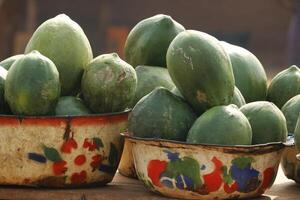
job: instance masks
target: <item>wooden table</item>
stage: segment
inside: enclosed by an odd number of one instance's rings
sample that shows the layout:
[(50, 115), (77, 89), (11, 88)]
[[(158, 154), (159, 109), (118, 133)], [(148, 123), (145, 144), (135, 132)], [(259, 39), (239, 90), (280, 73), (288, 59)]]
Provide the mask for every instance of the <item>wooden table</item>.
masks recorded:
[[(126, 178), (117, 173), (112, 183), (104, 187), (97, 187), (85, 189), (62, 189), (58, 190), (40, 189), (25, 188), (15, 187), (9, 187), (5, 186), (0, 187), (0, 199), (35, 200), (122, 200), (126, 199), (135, 200), (156, 200), (171, 199), (169, 198), (165, 198), (149, 191), (137, 180)], [(256, 198), (256, 200), (300, 200), (300, 186), (292, 181), (287, 179), (283, 173), (280, 169), (274, 184), (271, 189), (267, 191), (266, 195)]]

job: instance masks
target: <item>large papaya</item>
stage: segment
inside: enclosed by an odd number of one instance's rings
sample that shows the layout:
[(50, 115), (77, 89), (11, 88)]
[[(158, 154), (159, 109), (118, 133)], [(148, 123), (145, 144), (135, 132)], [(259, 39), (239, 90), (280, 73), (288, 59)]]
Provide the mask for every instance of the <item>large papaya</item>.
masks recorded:
[(82, 82), (81, 87), (83, 96), (85, 101), (88, 105), (91, 110), (96, 113), (100, 113), (117, 112), (122, 111), (129, 107), (134, 97), (137, 81), (136, 73), (133, 67), (129, 64), (124, 61), (115, 53), (109, 54), (104, 54), (97, 57), (90, 62), (86, 69), (82, 78)]
[(208, 110), (199, 117), (195, 122), (189, 131), (187, 138), (187, 142), (192, 143), (212, 144), (233, 145), (250, 145), (252, 140), (252, 132), (251, 127), (249, 122), (242, 112), (238, 108), (236, 105), (232, 104), (227, 106), (216, 106)]
[(168, 49), (167, 56), (167, 65), (171, 78), (180, 92), (198, 113), (201, 113), (214, 106), (221, 105), (226, 105), (231, 103), (234, 91), (234, 78), (230, 61), (230, 59), (218, 40), (212, 36), (202, 32), (191, 30), (180, 32), (171, 43)]
[(18, 59), (23, 57), (25, 55), (23, 54), (19, 54), (17, 55), (16, 55), (9, 57), (4, 60), (0, 62), (0, 67), (1, 65), (4, 69), (9, 70), (9, 69), (14, 62)]
[(33, 34), (28, 43), (25, 50), (25, 54), (33, 50), (37, 50), (47, 57), (51, 59), (55, 64), (58, 70), (60, 75), (60, 79), (62, 87), (62, 95), (69, 95), (76, 94), (80, 88), (80, 83), (81, 79), (84, 69), (93, 58), (92, 50), (89, 41), (81, 27), (77, 23), (72, 20), (65, 14), (61, 14), (48, 20), (41, 24)]
[(294, 132), (297, 121), (300, 111), (300, 95), (296, 95), (285, 103), (281, 109), (281, 110), (284, 115), (286, 119), (287, 125), (288, 133), (293, 134)]
[(129, 125), (128, 129), (134, 136), (146, 138), (158, 138), (174, 140), (185, 141), (187, 133), (193, 123), (196, 119), (196, 115), (189, 105), (180, 98), (168, 90), (162, 87), (158, 87), (150, 93), (142, 98), (135, 106), (129, 116)]
[(267, 77), (263, 66), (256, 56), (249, 51), (241, 47), (224, 42), (221, 42), (221, 44), (224, 48), (228, 54), (230, 58), (233, 70), (235, 80), (235, 84), (238, 88), (244, 97), (246, 102), (258, 101), (262, 101), (266, 99), (267, 87)]
[(44, 56), (36, 51), (34, 51), (17, 60), (11, 67), (6, 77), (5, 84), (5, 98), (9, 105), (12, 112), (17, 115), (42, 115), (53, 114), (57, 102), (60, 95), (61, 87), (59, 79), (59, 74), (55, 65), (50, 59)]
[(284, 70), (279, 73), (272, 79), (267, 92), (267, 100), (273, 102), (278, 108), (282, 108), (282, 107), (288, 100), (297, 95), (300, 94), (300, 70), (295, 64), (287, 69)]
[(252, 131), (252, 144), (260, 144), (274, 142), (285, 142), (287, 137), (287, 129), (286, 120), (281, 110), (276, 107), (273, 103), (265, 101), (255, 101), (257, 102), (252, 102), (245, 105), (240, 108), (240, 109), (248, 119), (251, 125)]
[(134, 67), (140, 65), (144, 65), (166, 67), (166, 53), (170, 43), (175, 37), (179, 33), (185, 30), (183, 26), (171, 18), (170, 16), (160, 14), (143, 20), (136, 24), (127, 37), (124, 49), (125, 53), (125, 60)]
[(172, 80), (171, 79), (167, 69), (165, 68), (150, 66), (139, 66), (135, 68), (135, 69), (137, 76), (137, 86), (134, 99), (132, 103), (132, 108), (141, 98), (149, 93), (157, 87), (161, 86), (166, 88), (170, 90), (174, 88), (175, 86)]

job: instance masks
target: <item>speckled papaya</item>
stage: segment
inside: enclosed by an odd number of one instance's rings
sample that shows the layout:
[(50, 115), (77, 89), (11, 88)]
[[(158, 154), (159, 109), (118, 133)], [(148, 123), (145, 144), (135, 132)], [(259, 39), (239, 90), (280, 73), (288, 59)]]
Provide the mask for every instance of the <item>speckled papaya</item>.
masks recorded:
[(190, 103), (195, 111), (199, 114), (214, 106), (221, 105), (227, 105), (231, 103), (234, 91), (234, 78), (232, 68), (229, 57), (217, 39), (210, 35), (202, 32), (191, 30), (180, 32), (171, 43), (167, 52), (167, 67), (171, 77), (176, 86), (185, 99)]
[(129, 64), (124, 61), (115, 53), (109, 54), (104, 54), (97, 57), (93, 59), (87, 67), (83, 75), (82, 79), (81, 88), (84, 100), (92, 111), (95, 113), (103, 113), (124, 111), (127, 108), (129, 108), (135, 94), (137, 82), (137, 78), (136, 73), (133, 67)]

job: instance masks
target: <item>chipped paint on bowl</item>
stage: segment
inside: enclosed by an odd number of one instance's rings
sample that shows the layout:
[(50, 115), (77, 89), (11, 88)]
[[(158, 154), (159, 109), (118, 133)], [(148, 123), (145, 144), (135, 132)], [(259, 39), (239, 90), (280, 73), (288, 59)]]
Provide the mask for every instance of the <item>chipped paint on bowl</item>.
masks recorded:
[(111, 181), (116, 171), (119, 162), (123, 147), (123, 139), (120, 134), (127, 128), (128, 111), (125, 112), (99, 115), (79, 116), (66, 116), (58, 117), (52, 116), (32, 117), (0, 116), (0, 140), (1, 144), (0, 149), (0, 184), (5, 185), (23, 185), (53, 187), (80, 187), (90, 185), (103, 185)]
[(281, 161), (281, 166), (286, 177), (295, 181), (295, 182), (300, 183), (300, 159), (299, 161), (296, 157), (296, 155), (300, 153), (296, 148), (294, 143), (294, 139), (291, 135), (288, 139), (290, 145), (286, 147), (283, 153)]
[(153, 191), (169, 197), (188, 199), (210, 199), (247, 198), (259, 196), (265, 192), (273, 183), (276, 177), (281, 155), (285, 144), (279, 143), (273, 143), (261, 145), (245, 146), (198, 145), (179, 142), (155, 139), (156, 140), (138, 138), (124, 135), (126, 139), (132, 144), (132, 152), (137, 175), (139, 179), (143, 181), (146, 186)]

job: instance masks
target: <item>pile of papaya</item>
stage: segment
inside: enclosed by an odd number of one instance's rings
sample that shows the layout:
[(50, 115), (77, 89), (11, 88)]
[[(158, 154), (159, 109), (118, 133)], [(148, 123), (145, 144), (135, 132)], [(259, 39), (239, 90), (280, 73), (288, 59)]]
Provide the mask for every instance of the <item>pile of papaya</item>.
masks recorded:
[(295, 65), (279, 73), (271, 80), (269, 85), (264, 67), (256, 56), (245, 48), (221, 41), (206, 33), (194, 30), (185, 30), (184, 26), (177, 22), (169, 16), (163, 15), (157, 15), (141, 21), (135, 25), (128, 35), (125, 45), (125, 60), (135, 68), (137, 75), (137, 88), (132, 111), (129, 116), (129, 132), (136, 137), (173, 140), (199, 144), (238, 145), (251, 145), (275, 142), (285, 142), (288, 135), (294, 133), (300, 109), (300, 69)]
[(0, 62), (0, 113), (25, 116), (65, 115), (85, 115), (103, 113), (121, 112), (132, 108), (129, 118), (129, 131), (134, 137), (153, 138), (210, 144), (233, 145), (247, 145), (286, 141), (288, 133), (294, 134), (300, 108), (300, 69), (296, 66), (292, 66), (276, 75), (268, 86), (266, 73), (263, 66), (257, 57), (246, 49), (217, 39), (211, 35), (200, 31), (188, 30), (169, 16), (161, 14), (145, 19), (137, 23), (130, 32), (126, 40), (124, 50), (124, 61), (115, 53), (104, 54), (94, 57), (89, 41), (80, 25), (63, 13), (53, 18), (46, 20), (34, 32), (27, 44), (24, 53), (12, 56)]
[(26, 46), (24, 54), (16, 55), (8, 58), (0, 62), (0, 112), (3, 114), (9, 114), (26, 116), (57, 115), (63, 116), (68, 115), (87, 115), (95, 113), (102, 113), (121, 112), (130, 107), (132, 101), (135, 93), (137, 82), (136, 72), (132, 66), (120, 58), (116, 53), (104, 54), (93, 58), (91, 46), (88, 39), (80, 26), (65, 14), (61, 14), (42, 23), (35, 31)]

